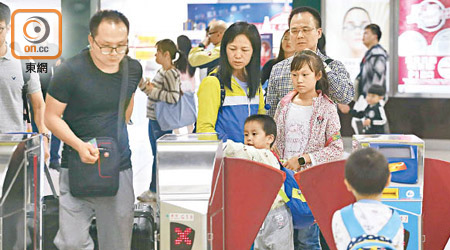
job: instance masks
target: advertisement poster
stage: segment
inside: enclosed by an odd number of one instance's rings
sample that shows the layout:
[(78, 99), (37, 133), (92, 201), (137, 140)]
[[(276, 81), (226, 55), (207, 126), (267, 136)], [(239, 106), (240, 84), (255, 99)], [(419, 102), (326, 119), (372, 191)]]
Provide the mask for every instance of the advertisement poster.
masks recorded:
[[(288, 29), (288, 18), (292, 8), (289, 3), (223, 3), (225, 4), (220, 3), (216, 4), (188, 4), (188, 20), (184, 25), (185, 30), (205, 30), (209, 22), (213, 20), (223, 20), (229, 25), (238, 21), (245, 21), (253, 24), (257, 27), (260, 34), (264, 34), (265, 36), (261, 35), (263, 44), (262, 45), (262, 52), (264, 52), (261, 57), (261, 65), (272, 57), (273, 53), (278, 52), (282, 36), (285, 30)], [(266, 34), (271, 34), (270, 43)], [(269, 44), (271, 51), (267, 51)]]
[(246, 21), (256, 25), (260, 33), (270, 32), (275, 30), (279, 31), (283, 31), (288, 28), (288, 18), (291, 11), (291, 6), (286, 3), (246, 3), (224, 4), (188, 4), (188, 18), (191, 23), (185, 27), (195, 30), (205, 30), (208, 24), (212, 20), (222, 20), (229, 24), (239, 21)]
[(272, 59), (273, 55), (272, 50), (273, 47), (273, 43), (272, 34), (261, 34), (261, 66), (264, 66), (265, 63), (271, 59)]
[(380, 43), (383, 48), (389, 53), (389, 40), (390, 36), (389, 17), (389, 0), (326, 0), (323, 18), (325, 25), (323, 26), (326, 39), (326, 52), (331, 58), (342, 61), (350, 74), (352, 80), (356, 78), (360, 70), (360, 63), (367, 49), (364, 45), (362, 41), (365, 26), (371, 23), (379, 25), (382, 32)]
[(437, 94), (450, 94), (450, 0), (403, 0), (399, 2), (399, 27), (398, 50), (398, 93), (404, 93)]

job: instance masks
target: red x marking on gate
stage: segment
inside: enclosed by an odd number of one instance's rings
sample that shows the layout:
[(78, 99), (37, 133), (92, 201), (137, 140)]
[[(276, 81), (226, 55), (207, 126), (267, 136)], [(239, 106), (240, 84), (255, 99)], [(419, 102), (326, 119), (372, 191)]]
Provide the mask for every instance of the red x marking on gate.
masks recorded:
[(192, 240), (187, 236), (192, 232), (192, 228), (186, 228), (184, 232), (178, 227), (176, 227), (175, 230), (176, 234), (177, 232), (178, 237), (175, 241), (175, 244), (178, 245), (179, 245), (184, 242), (188, 245), (190, 245), (192, 244)]

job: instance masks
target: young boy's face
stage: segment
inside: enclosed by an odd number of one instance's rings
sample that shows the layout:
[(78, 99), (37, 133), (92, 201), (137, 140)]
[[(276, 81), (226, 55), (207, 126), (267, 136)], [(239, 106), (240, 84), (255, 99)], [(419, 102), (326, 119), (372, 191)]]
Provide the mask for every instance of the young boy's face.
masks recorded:
[(373, 105), (377, 103), (384, 98), (382, 97), (384, 96), (375, 95), (377, 94), (368, 93), (366, 97), (366, 100), (369, 105)]
[(271, 143), (275, 140), (273, 135), (266, 135), (266, 134), (263, 129), (262, 124), (256, 121), (251, 121), (244, 124), (244, 144), (246, 145), (253, 146), (258, 149), (269, 149), (270, 151), (270, 147)]

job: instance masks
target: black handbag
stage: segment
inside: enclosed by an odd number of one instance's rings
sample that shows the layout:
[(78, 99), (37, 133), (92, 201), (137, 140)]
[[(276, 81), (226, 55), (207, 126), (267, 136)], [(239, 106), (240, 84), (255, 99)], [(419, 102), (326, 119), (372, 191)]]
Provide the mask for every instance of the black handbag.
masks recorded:
[[(121, 158), (121, 154), (118, 149), (118, 143), (121, 136), (120, 129), (124, 123), (126, 96), (128, 81), (128, 60), (125, 55), (122, 62), (123, 71), (120, 96), (119, 105), (117, 133), (118, 141), (110, 137), (96, 137), (97, 145), (100, 152), (99, 159), (93, 164), (89, 164), (82, 162), (77, 151), (72, 148), (69, 149), (68, 155), (69, 185), (72, 196), (77, 197), (94, 197), (115, 196), (119, 187), (119, 178)], [(88, 141), (93, 138), (80, 138), (84, 141)]]
[[(120, 157), (118, 150), (116, 141), (112, 138), (108, 137), (100, 137), (96, 138), (99, 151), (100, 151), (99, 159), (93, 164), (83, 163), (77, 151), (69, 148), (68, 160), (69, 166), (69, 185), (72, 196), (77, 197), (91, 197), (112, 196), (116, 195), (119, 187)], [(90, 139), (82, 138), (83, 141), (88, 141)]]

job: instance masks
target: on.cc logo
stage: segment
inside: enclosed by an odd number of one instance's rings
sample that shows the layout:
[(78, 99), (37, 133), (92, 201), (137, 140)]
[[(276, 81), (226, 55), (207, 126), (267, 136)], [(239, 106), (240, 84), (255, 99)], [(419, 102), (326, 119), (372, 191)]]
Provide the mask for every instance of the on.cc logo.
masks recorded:
[(38, 16), (34, 16), (29, 18), (28, 18), (23, 27), (23, 31), (24, 37), (27, 41), (34, 44), (38, 44), (44, 42), (48, 37), (50, 33), (50, 26), (48, 22), (43, 18)]

